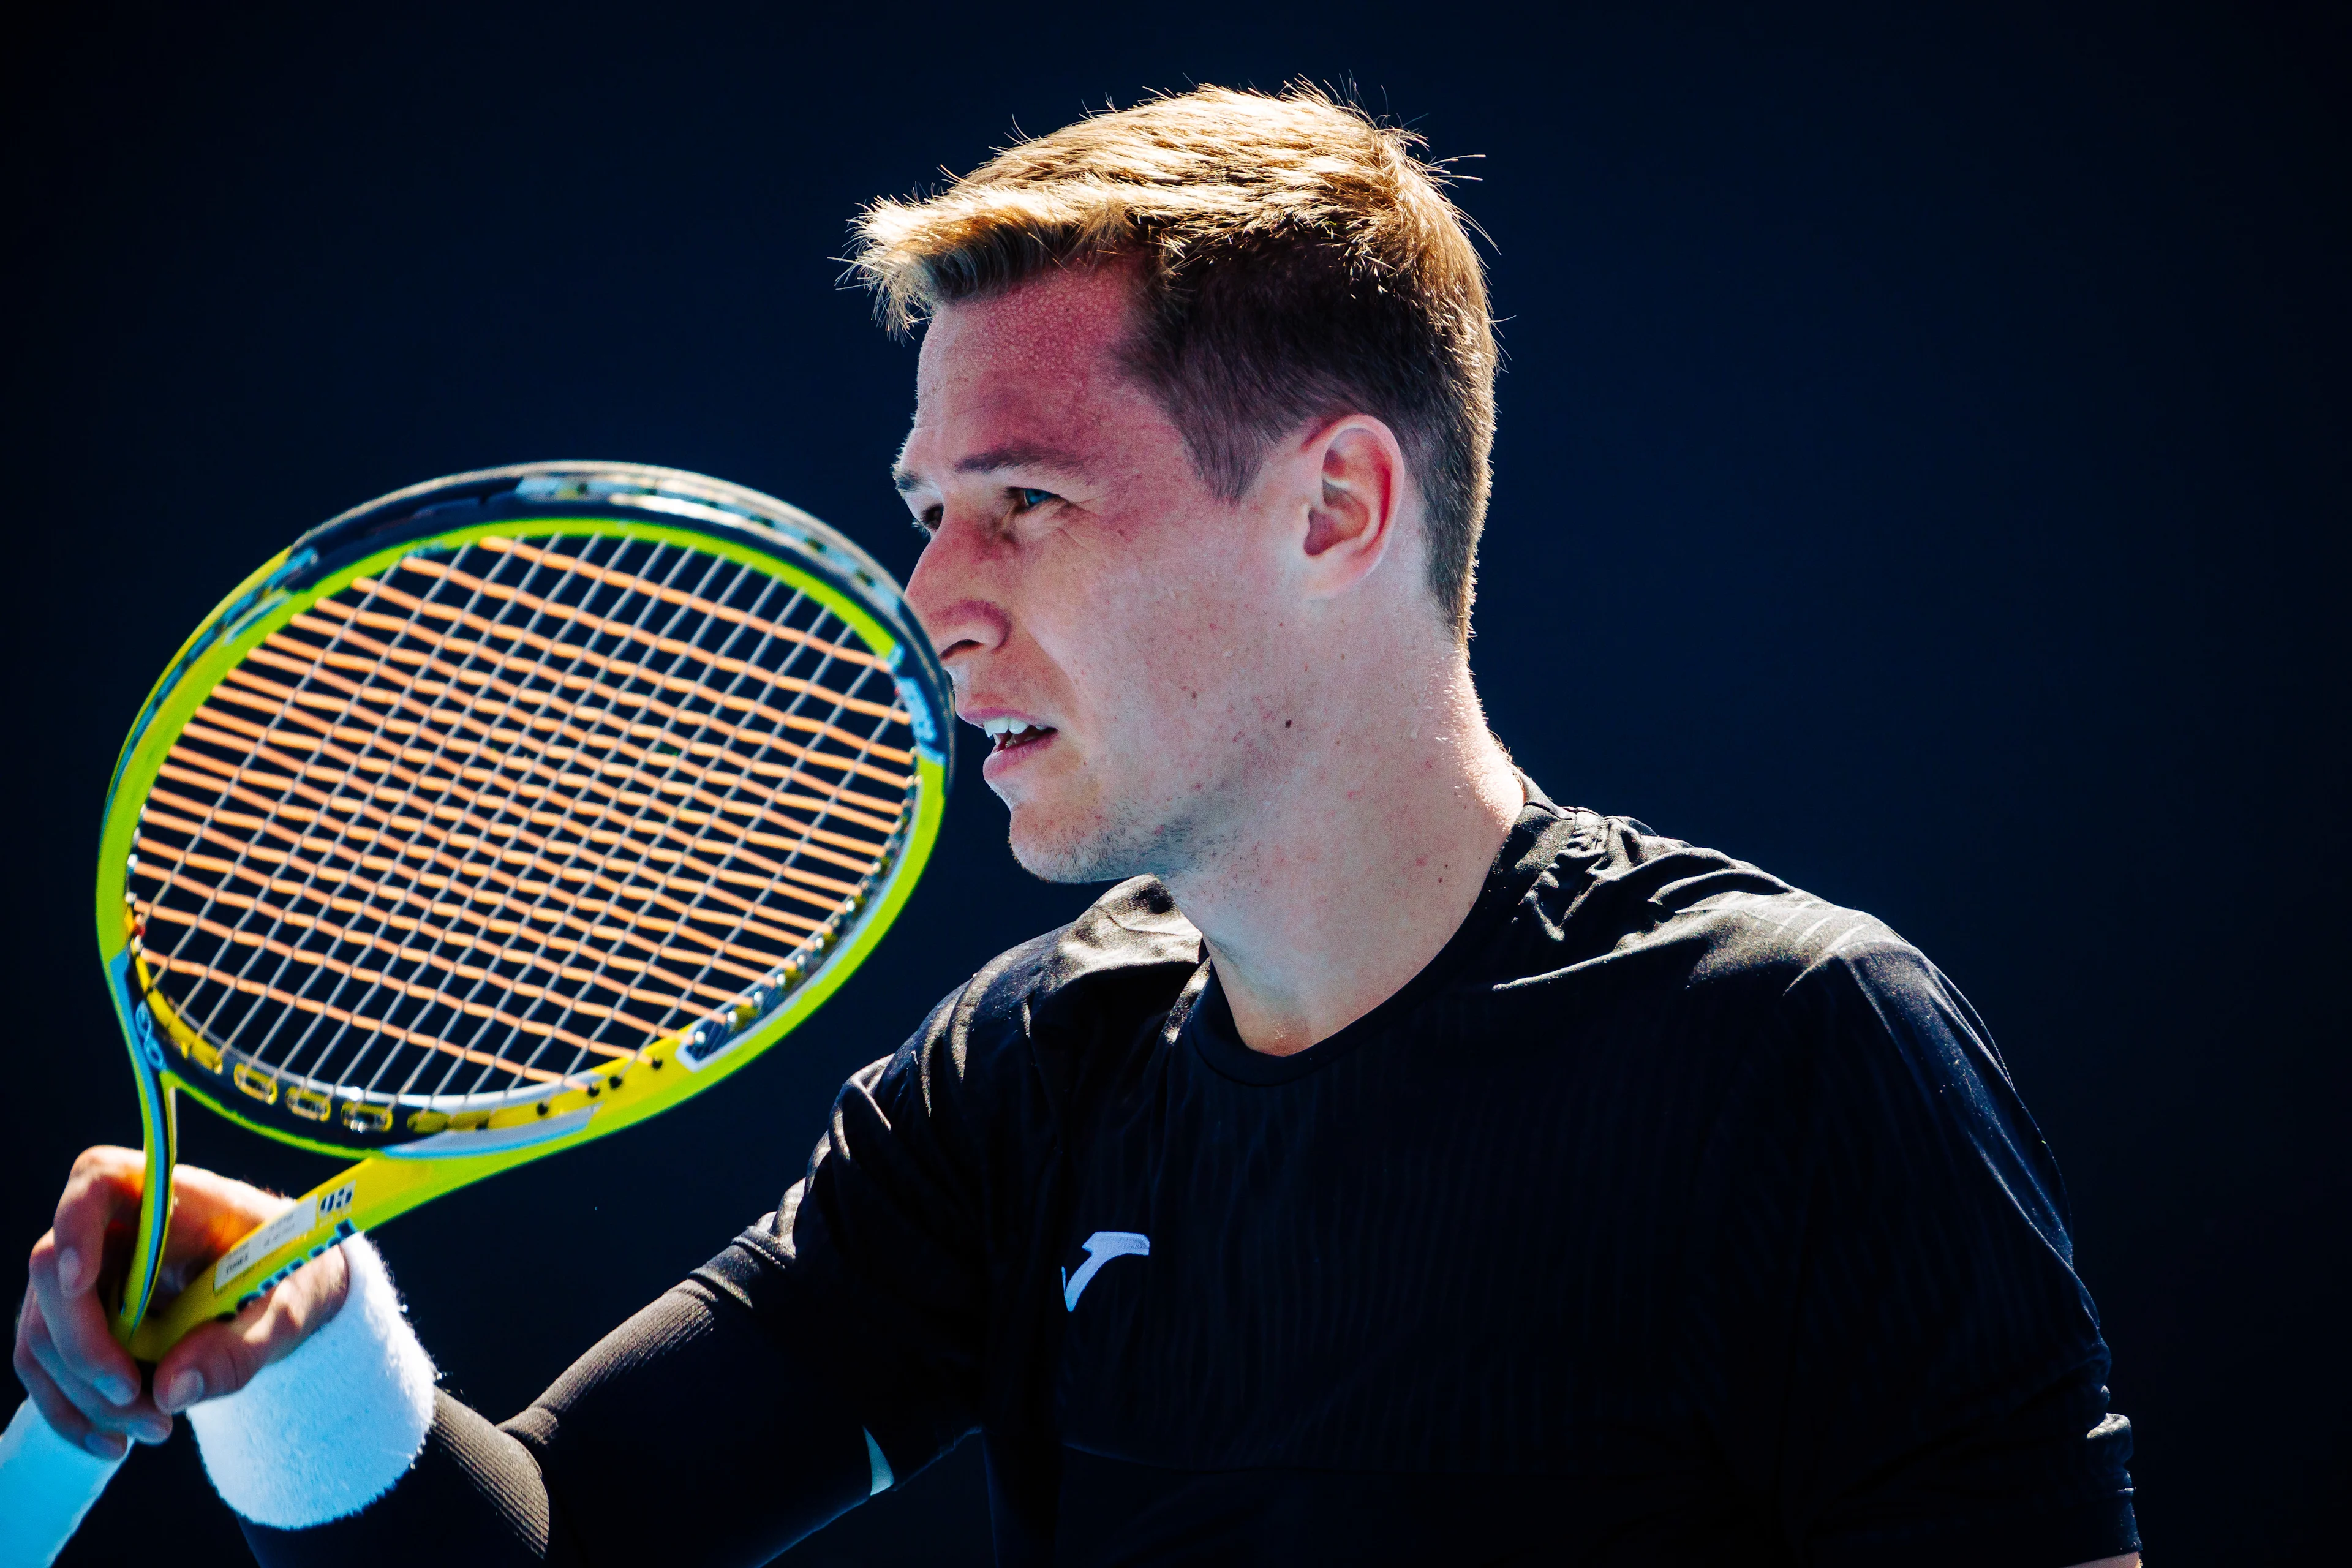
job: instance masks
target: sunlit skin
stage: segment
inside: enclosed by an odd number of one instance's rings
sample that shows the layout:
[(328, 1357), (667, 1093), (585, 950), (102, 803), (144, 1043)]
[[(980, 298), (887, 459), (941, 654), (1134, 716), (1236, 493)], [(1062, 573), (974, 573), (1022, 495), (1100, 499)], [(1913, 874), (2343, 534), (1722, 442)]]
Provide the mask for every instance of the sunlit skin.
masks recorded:
[[(144, 1155), (138, 1151), (100, 1145), (78, 1157), (48, 1231), (31, 1250), (26, 1293), (17, 1321), (12, 1364), (36, 1406), (54, 1429), (100, 1456), (118, 1457), (131, 1439), (160, 1443), (172, 1430), (173, 1414), (203, 1398), (235, 1392), (263, 1366), (283, 1358), (338, 1311), (347, 1292), (348, 1268), (340, 1248), (310, 1262), (230, 1322), (204, 1324), (174, 1345), (146, 1380), (139, 1364), (111, 1338), (100, 1280), (121, 1279), (144, 1182)], [(198, 1270), (247, 1233), (291, 1205), (288, 1199), (198, 1168), (182, 1165), (175, 1173), (173, 1207), (158, 1294), (168, 1300)]]
[[(1438, 952), (1466, 914), (1524, 797), (1509, 762), (1486, 728), (1463, 648), (1427, 589), (1421, 500), (1393, 431), (1374, 416), (1341, 411), (1284, 436), (1238, 502), (1224, 501), (1201, 479), (1171, 418), (1119, 359), (1131, 325), (1131, 280), (1117, 267), (1056, 272), (994, 298), (942, 310), (926, 331), (918, 372), (916, 419), (898, 465), (898, 485), (929, 540), (907, 592), (955, 682), (959, 715), (972, 723), (1017, 719), (1040, 732), (1000, 741), (982, 773), (1008, 808), (1013, 853), (1034, 874), (1065, 880), (1157, 873), (1205, 938), (1244, 1043), (1266, 1054), (1290, 1055), (1332, 1035), (1395, 993)], [(135, 1150), (91, 1149), (78, 1163), (50, 1233), (35, 1247), (15, 1363), (50, 1425), (101, 1452), (161, 1436), (193, 1397), (177, 1380), (195, 1372), (205, 1397), (232, 1391), (332, 1317), (347, 1289), (340, 1251), (307, 1266), (236, 1322), (196, 1330), (155, 1371), (160, 1401), (139, 1390), (138, 1369), (110, 1339), (93, 1284), (110, 1228), (117, 1264), (144, 1164)], [(168, 1258), (183, 1272), (282, 1208), (286, 1200), (184, 1166)], [(2082, 1568), (2133, 1568), (2130, 1554)]]
[(1008, 806), (1013, 853), (1035, 874), (1076, 880), (1155, 872), (1205, 936), (1245, 1043), (1275, 1055), (1299, 1051), (1375, 1007), (1431, 960), (1465, 916), (1524, 797), (1515, 773), (1484, 723), (1463, 650), (1427, 586), (1421, 501), (1393, 432), (1375, 417), (1348, 412), (1315, 421), (1278, 440), (1237, 504), (1219, 498), (1196, 470), (1177, 426), (1120, 359), (1131, 328), (1132, 284), (1123, 268), (1056, 272), (1000, 296), (940, 310), (921, 346), (915, 422), (898, 465), (900, 488), (929, 538), (908, 594), (956, 684), (958, 713), (971, 722), (1013, 717), (1046, 729), (1044, 738), (998, 744), (984, 776)]

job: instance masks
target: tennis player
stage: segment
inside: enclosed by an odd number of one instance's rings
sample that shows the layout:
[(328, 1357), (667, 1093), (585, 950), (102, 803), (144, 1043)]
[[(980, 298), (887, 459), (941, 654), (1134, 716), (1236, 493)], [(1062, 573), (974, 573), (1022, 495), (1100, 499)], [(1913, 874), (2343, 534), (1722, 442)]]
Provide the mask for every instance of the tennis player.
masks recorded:
[[(1457, 214), (1404, 136), (1323, 97), (1202, 90), (1091, 118), (1006, 152), (930, 201), (880, 203), (861, 219), (857, 266), (895, 328), (924, 323), (914, 420), (895, 478), (928, 542), (908, 593), (978, 727), (1020, 863), (1049, 880), (1127, 879), (1076, 919), (995, 959), (844, 1089), (812, 1160), (780, 1205), (499, 1425), (437, 1392), (375, 1253), (357, 1241), (310, 1266), (236, 1321), (194, 1333), (142, 1382), (103, 1327), (104, 1237), (135, 1206), (136, 1153), (91, 1150), (34, 1252), (14, 1364), (53, 1426), (108, 1454), (188, 1413), (213, 1476), (266, 1564), (758, 1563), (980, 1432), (1002, 1563), (1404, 1563), (2065, 1564), (2137, 1562), (2126, 1420), (2107, 1411), (2107, 1351), (2072, 1257), (2061, 1179), (1980, 1022), (1942, 973), (1892, 931), (1729, 857), (1549, 798), (1486, 730), (1466, 658), (1475, 548), (1487, 501), (1496, 353), (1480, 264)], [(205, 1172), (185, 1171), (172, 1256), (184, 1273), (280, 1202)], [(1601, 746), (1626, 692), (1608, 670), (1554, 670), (1561, 722)], [(1666, 593), (1631, 562), (1549, 519), (1591, 595)]]

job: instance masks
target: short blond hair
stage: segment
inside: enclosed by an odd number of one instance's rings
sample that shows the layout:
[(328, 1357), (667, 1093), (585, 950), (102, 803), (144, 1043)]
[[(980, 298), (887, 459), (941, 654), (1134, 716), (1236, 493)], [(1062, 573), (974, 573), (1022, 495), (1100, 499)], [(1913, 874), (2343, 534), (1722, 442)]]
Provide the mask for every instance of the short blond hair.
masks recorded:
[(1004, 290), (1049, 268), (1119, 258), (1139, 260), (1139, 329), (1129, 363), (1175, 421), (1203, 479), (1229, 500), (1246, 490), (1273, 443), (1311, 420), (1360, 411), (1396, 430), (1428, 510), (1429, 585), (1457, 637), (1467, 637), (1475, 552), (1490, 491), (1496, 352), (1482, 262), (1436, 169), (1415, 155), (1421, 139), (1307, 86), (1276, 96), (1206, 87), (1099, 114), (1007, 149), (929, 199), (877, 201), (856, 220), (853, 272), (873, 290), (883, 324), (904, 334), (939, 307)]

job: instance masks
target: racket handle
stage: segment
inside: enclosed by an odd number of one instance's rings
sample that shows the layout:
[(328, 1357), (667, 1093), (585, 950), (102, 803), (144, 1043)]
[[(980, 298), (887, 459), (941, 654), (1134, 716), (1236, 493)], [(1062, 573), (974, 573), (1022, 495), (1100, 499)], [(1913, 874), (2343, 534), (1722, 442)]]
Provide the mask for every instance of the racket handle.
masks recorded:
[(121, 1464), (121, 1459), (102, 1459), (58, 1435), (28, 1400), (21, 1403), (0, 1439), (0, 1568), (47, 1568), (70, 1538)]

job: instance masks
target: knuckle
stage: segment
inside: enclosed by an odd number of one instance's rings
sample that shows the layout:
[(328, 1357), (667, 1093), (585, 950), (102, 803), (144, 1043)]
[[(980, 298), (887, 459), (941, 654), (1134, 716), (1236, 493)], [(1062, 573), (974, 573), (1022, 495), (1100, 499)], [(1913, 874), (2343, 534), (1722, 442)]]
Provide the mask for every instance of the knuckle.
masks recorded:
[(220, 1355), (223, 1392), (229, 1392), (242, 1388), (259, 1370), (262, 1361), (259, 1348), (242, 1335), (227, 1338)]
[(341, 1306), (348, 1291), (348, 1275), (340, 1255), (331, 1253), (307, 1265), (292, 1282), (299, 1287), (286, 1304), (287, 1330), (296, 1338), (305, 1337), (325, 1323)]
[(274, 1296), (270, 1309), (257, 1325), (256, 1360), (260, 1363), (281, 1356), (306, 1337), (315, 1315), (312, 1289), (280, 1287)]
[(45, 1233), (27, 1255), (27, 1299), (37, 1300), (43, 1295), (58, 1289), (57, 1256), (58, 1247), (54, 1231)]
[(64, 1359), (59, 1355), (54, 1343), (45, 1338), (31, 1342), (27, 1348), (32, 1363), (47, 1375), (61, 1382), (70, 1375)]
[(102, 1179), (119, 1167), (118, 1149), (104, 1145), (86, 1148), (76, 1156), (69, 1172), (69, 1185), (85, 1185)]
[(76, 1156), (68, 1174), (68, 1194), (126, 1178), (134, 1168), (143, 1170), (143, 1155), (111, 1144), (88, 1147)]
[(27, 1385), (28, 1394), (37, 1409), (52, 1428), (62, 1436), (78, 1442), (91, 1430), (89, 1424), (79, 1410), (49, 1383), (45, 1378), (40, 1384)]
[(93, 1376), (119, 1372), (128, 1363), (128, 1359), (102, 1327), (91, 1332), (87, 1325), (75, 1325), (65, 1331), (52, 1331), (52, 1342), (60, 1360), (85, 1375)]

